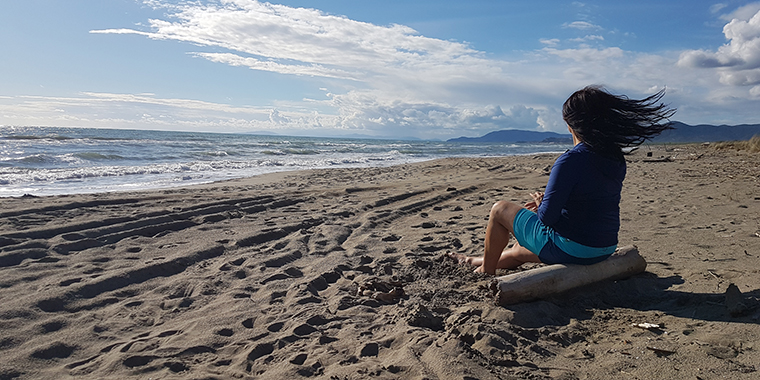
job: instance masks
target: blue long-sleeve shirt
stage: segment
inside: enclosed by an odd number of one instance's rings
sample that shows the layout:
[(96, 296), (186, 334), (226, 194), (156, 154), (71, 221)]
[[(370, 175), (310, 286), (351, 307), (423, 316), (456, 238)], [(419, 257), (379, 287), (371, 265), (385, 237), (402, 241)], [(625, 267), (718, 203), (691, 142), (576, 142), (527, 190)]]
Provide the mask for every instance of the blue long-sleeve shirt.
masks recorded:
[(618, 244), (618, 233), (620, 226), (620, 215), (619, 206), (623, 181), (626, 173), (626, 165), (624, 160), (619, 161), (607, 158), (593, 152), (583, 143), (579, 143), (573, 148), (560, 156), (553, 165), (543, 199), (537, 211), (539, 219), (546, 225), (552, 228), (561, 236), (588, 247), (607, 247)]

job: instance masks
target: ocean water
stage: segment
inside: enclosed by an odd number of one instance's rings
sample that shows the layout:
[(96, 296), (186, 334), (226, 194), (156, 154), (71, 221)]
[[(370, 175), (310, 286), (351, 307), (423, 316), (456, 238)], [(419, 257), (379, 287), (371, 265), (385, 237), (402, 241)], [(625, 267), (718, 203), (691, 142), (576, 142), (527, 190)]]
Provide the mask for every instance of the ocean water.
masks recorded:
[(0, 197), (31, 195), (37, 196), (156, 189), (205, 183), (280, 171), (310, 169), (388, 166), (447, 157), (475, 157), (517, 155), (544, 152), (562, 152), (571, 146), (558, 144), (466, 143), (422, 141), (300, 137), (241, 134), (203, 133), (109, 129), (41, 127), (7, 127), (0, 127)]

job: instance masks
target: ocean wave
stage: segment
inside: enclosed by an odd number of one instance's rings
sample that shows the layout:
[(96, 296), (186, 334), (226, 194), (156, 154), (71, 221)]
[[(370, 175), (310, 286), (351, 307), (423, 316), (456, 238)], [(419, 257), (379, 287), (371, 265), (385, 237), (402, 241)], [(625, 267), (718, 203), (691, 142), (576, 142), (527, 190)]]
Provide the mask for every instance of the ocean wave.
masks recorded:
[(36, 165), (54, 163), (60, 161), (56, 157), (45, 154), (35, 154), (27, 156), (8, 160), (8, 161), (13, 162), (17, 162), (21, 164), (30, 165)]
[(78, 138), (73, 137), (58, 135), (37, 136), (31, 135), (8, 135), (3, 138), (10, 140), (48, 140), (61, 141), (74, 140)]
[(84, 152), (82, 153), (74, 153), (73, 156), (79, 158), (86, 160), (93, 161), (112, 161), (123, 160), (126, 158), (120, 155), (112, 154), (104, 154), (93, 152)]
[(464, 144), (435, 141), (413, 141), (271, 136), (128, 130), (108, 130), (46, 127), (0, 128), (0, 186), (0, 197), (28, 193), (48, 195), (133, 189), (150, 189), (244, 177), (278, 171), (346, 167), (386, 166), (443, 157), (464, 156), (498, 156), (564, 150), (560, 146), (540, 147), (534, 144)]
[(226, 151), (209, 151), (207, 152), (203, 152), (199, 155), (205, 156), (214, 157), (224, 157), (232, 155), (230, 154)]
[(41, 140), (47, 138), (44, 136), (24, 135), (6, 135), (8, 136), (3, 136), (3, 139), (8, 140)]
[[(6, 184), (13, 184), (53, 182), (77, 179), (117, 177), (194, 173), (238, 173), (240, 177), (264, 168), (285, 167), (296, 169), (306, 169), (342, 166), (373, 165), (382, 162), (404, 162), (404, 156), (395, 151), (380, 155), (339, 155), (332, 157), (299, 158), (300, 156), (284, 156), (280, 159), (228, 160), (197, 161), (169, 163), (159, 163), (147, 165), (98, 165), (83, 167), (59, 168), (31, 168), (13, 167), (0, 169), (0, 182)], [(101, 155), (96, 154), (85, 154), (87, 158), (95, 159)], [(81, 154), (73, 154), (68, 157), (74, 159)]]
[(131, 141), (135, 139), (133, 139), (121, 137), (88, 137), (88, 139), (90, 139), (94, 141), (109, 141), (107, 142), (114, 141)]
[(261, 166), (270, 166), (274, 165), (281, 166), (289, 164), (282, 162), (260, 161), (234, 161), (220, 160), (205, 162), (201, 161), (182, 163), (169, 163), (138, 166), (100, 166), (69, 168), (59, 168), (47, 169), (37, 168), (33, 169), (15, 168), (6, 168), (0, 172), (0, 183), (9, 184), (18, 184), (30, 182), (51, 182), (79, 179), (107, 177), (116, 177), (189, 173), (198, 173), (249, 169)]
[(282, 151), (287, 154), (300, 155), (311, 155), (323, 153), (319, 151), (311, 149), (303, 149), (292, 148), (288, 149), (283, 149)]
[(285, 149), (264, 150), (259, 153), (266, 155), (280, 156), (297, 155), (316, 155), (328, 153), (328, 152), (309, 149), (283, 148)]

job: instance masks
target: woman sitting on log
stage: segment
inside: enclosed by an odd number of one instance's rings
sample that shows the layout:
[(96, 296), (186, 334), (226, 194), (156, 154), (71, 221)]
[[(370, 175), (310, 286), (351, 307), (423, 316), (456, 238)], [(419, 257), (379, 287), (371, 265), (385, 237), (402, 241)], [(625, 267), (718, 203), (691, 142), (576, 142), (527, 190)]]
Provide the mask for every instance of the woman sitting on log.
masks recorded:
[[(668, 120), (676, 111), (659, 102), (665, 90), (640, 100), (612, 94), (598, 86), (589, 86), (572, 94), (563, 104), (563, 117), (573, 138), (574, 147), (560, 156), (554, 164), (544, 193), (531, 193), (533, 200), (523, 206), (507, 201), (498, 201), (491, 209), (486, 232), (484, 257), (471, 257), (455, 254), (450, 255), (460, 262), (476, 266), (475, 272), (494, 274), (497, 268), (513, 269), (526, 262), (559, 263), (590, 265), (605, 260), (614, 252), (617, 246), (620, 223), (620, 204), (622, 185), (626, 172), (626, 164), (621, 148), (635, 146), (671, 127)], [(518, 241), (507, 250), (511, 233)]]

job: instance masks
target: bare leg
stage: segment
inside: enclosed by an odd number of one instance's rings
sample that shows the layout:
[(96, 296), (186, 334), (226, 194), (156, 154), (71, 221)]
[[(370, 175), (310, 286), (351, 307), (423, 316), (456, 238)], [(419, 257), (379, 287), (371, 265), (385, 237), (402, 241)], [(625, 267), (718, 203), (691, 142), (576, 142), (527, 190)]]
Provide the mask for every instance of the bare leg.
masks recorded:
[[(515, 243), (512, 247), (506, 249), (502, 252), (497, 265), (497, 269), (514, 269), (526, 262), (540, 262), (537, 256), (526, 248), (522, 247), (519, 243)], [(459, 262), (459, 264), (466, 264), (478, 267), (482, 266), (483, 262), (483, 257), (473, 257), (454, 253), (450, 253), (449, 256)]]
[(516, 243), (512, 248), (505, 250), (509, 242), (509, 238), (512, 233), (512, 227), (517, 213), (522, 207), (510, 202), (500, 201), (493, 205), (486, 230), (485, 252), (483, 257), (471, 257), (455, 254), (448, 255), (462, 264), (468, 264), (479, 267), (474, 272), (482, 273), (495, 274), (497, 268), (508, 269), (514, 269), (527, 262), (541, 262), (534, 253)]
[(512, 233), (514, 218), (522, 207), (516, 204), (505, 201), (500, 201), (492, 206), (486, 231), (484, 257), (468, 257), (463, 255), (451, 254), (451, 257), (457, 259), (460, 264), (468, 264), (479, 267), (474, 272), (494, 274), (497, 268), (513, 269), (525, 262), (541, 262), (536, 255), (518, 244), (505, 251)]
[(497, 264), (497, 269), (514, 269), (527, 262), (540, 262), (539, 257), (526, 248), (520, 245), (516, 242), (514, 246), (502, 252), (502, 253)]
[[(482, 265), (476, 269), (476, 272), (494, 274), (501, 258), (502, 253), (509, 243), (509, 238), (512, 232), (514, 219), (517, 213), (523, 208), (516, 204), (505, 201), (499, 201), (492, 206), (486, 231), (485, 244), (485, 250)], [(510, 266), (514, 265), (514, 262), (506, 262)], [(518, 266), (523, 262), (519, 262)]]

